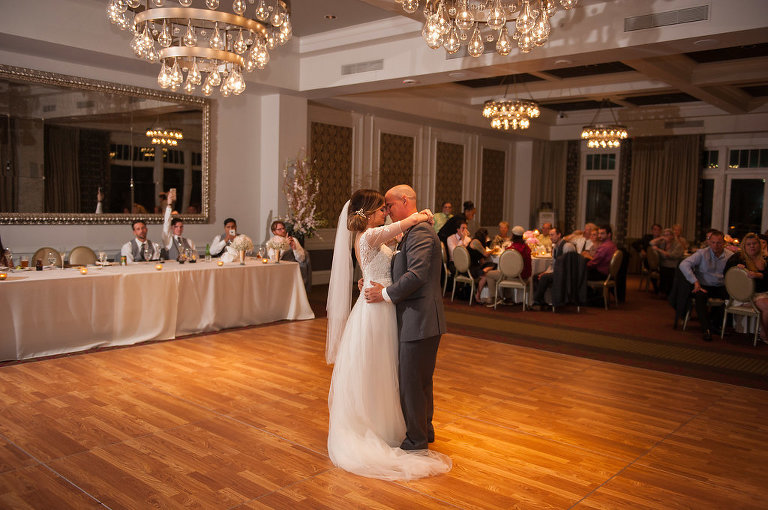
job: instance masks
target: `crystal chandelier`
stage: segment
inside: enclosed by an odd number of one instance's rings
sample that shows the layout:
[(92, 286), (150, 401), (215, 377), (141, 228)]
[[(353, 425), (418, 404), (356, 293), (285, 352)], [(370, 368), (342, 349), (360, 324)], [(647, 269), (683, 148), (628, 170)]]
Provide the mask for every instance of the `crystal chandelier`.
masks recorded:
[[(134, 35), (130, 45), (136, 56), (153, 63), (162, 63), (157, 84), (175, 91), (181, 88), (191, 95), (199, 85), (203, 94), (209, 96), (217, 86), (222, 96), (241, 93), (247, 88), (242, 73), (265, 68), (270, 58), (269, 51), (287, 42), (292, 36), (289, 0), (258, 0), (250, 18), (246, 15), (249, 6), (247, 0), (234, 0), (230, 11), (220, 7), (220, 0), (194, 0), (198, 5), (193, 6), (193, 0), (109, 0), (107, 4), (107, 18), (123, 30), (130, 29)], [(180, 6), (169, 6), (177, 1)]]
[(611, 148), (619, 148), (621, 141), (628, 138), (628, 132), (625, 126), (618, 124), (613, 109), (610, 109), (613, 119), (613, 124), (605, 124), (596, 122), (603, 105), (608, 106), (608, 100), (603, 100), (590, 124), (582, 128), (581, 138), (587, 141), (588, 148), (604, 149)]
[(517, 99), (511, 100), (502, 99), (498, 100), (489, 100), (484, 103), (483, 116), (491, 119), (491, 127), (501, 130), (518, 129), (527, 129), (530, 124), (530, 119), (539, 117), (540, 113), (539, 107), (535, 102), (531, 101)]
[[(478, 57), (483, 54), (486, 42), (496, 42), (495, 48), (498, 55), (507, 56), (511, 51), (515, 40), (521, 52), (526, 53), (547, 41), (551, 31), (551, 18), (560, 9), (568, 10), (574, 7), (579, 0), (508, 0), (425, 0), (424, 13), (426, 20), (422, 32), (422, 36), (430, 48), (435, 49), (443, 46), (449, 54), (456, 53), (464, 44), (470, 56)], [(419, 0), (394, 0), (408, 13), (414, 13), (419, 7)]]
[(177, 146), (179, 141), (183, 139), (183, 134), (182, 130), (174, 129), (168, 129), (161, 127), (155, 127), (147, 129), (146, 133), (147, 138), (151, 139), (151, 143), (154, 145)]

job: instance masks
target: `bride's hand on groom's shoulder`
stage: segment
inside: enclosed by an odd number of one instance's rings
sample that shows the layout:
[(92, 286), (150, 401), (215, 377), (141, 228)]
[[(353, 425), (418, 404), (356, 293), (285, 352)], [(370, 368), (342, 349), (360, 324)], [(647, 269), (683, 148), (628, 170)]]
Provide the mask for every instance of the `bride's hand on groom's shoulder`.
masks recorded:
[(367, 302), (372, 303), (382, 302), (383, 300), (382, 293), (383, 285), (377, 282), (371, 282), (371, 287), (366, 288), (364, 291), (365, 298)]
[(421, 214), (425, 215), (427, 219), (425, 221), (433, 225), (434, 225), (434, 215), (430, 209), (425, 209), (419, 212), (419, 214)]

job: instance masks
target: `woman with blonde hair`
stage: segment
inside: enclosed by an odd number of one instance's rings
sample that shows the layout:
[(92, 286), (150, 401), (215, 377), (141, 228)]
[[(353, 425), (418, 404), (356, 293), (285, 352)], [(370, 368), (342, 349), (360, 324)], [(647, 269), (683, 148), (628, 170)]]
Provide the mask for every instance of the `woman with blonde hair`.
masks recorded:
[(766, 342), (766, 331), (768, 331), (768, 264), (765, 258), (762, 254), (762, 249), (759, 236), (754, 233), (748, 233), (743, 238), (741, 244), (741, 249), (735, 255), (730, 257), (726, 263), (724, 273), (733, 267), (737, 267), (745, 271), (750, 278), (754, 280), (755, 284), (755, 293), (752, 299), (755, 306), (761, 313), (760, 322), (761, 320), (760, 338)]
[(398, 356), (399, 342), (395, 305), (385, 301), (369, 304), (362, 292), (350, 313), (352, 269), (351, 245), (363, 276), (364, 286), (376, 281), (386, 287), (392, 283), (391, 261), (396, 249), (395, 238), (420, 222), (431, 221), (432, 213), (428, 210), (414, 213), (400, 221), (384, 225), (388, 210), (384, 197), (375, 190), (363, 189), (355, 192), (342, 209), (338, 222), (328, 296), (328, 321), (326, 359), (328, 363), (335, 363), (328, 399), (329, 413), (328, 453), (333, 464), (355, 474), (388, 480), (407, 480), (448, 472), (452, 465), (449, 457), (433, 451), (408, 451), (399, 447), (406, 436), (406, 425), (400, 401), (398, 378)]

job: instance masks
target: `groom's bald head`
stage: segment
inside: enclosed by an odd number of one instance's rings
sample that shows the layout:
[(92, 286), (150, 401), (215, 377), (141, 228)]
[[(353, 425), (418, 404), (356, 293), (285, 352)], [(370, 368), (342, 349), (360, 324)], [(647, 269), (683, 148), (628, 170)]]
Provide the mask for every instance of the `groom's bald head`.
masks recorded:
[(388, 207), (390, 216), (393, 221), (399, 221), (406, 218), (411, 214), (417, 212), (416, 203), (416, 193), (409, 185), (396, 185), (385, 193), (385, 201)]

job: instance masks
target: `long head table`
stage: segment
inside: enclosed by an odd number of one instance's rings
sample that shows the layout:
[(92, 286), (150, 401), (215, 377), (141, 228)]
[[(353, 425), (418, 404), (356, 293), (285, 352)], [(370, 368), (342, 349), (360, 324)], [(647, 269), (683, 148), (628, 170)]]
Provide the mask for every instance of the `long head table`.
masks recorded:
[(193, 265), (167, 261), (159, 271), (152, 262), (101, 268), (89, 266), (84, 276), (77, 268), (11, 272), (5, 281), (0, 281), (0, 307), (5, 319), (0, 331), (0, 360), (23, 359), (84, 350), (102, 346), (128, 345), (143, 341), (173, 339), (177, 336), (284, 320), (298, 320), (314, 318), (304, 287), (298, 263), (288, 262), (263, 264), (260, 260), (247, 259), (245, 266), (235, 262), (219, 266), (214, 262), (199, 262)]

